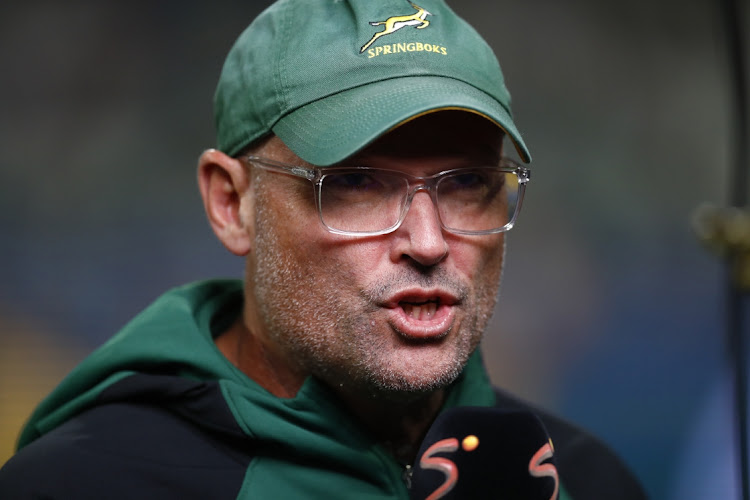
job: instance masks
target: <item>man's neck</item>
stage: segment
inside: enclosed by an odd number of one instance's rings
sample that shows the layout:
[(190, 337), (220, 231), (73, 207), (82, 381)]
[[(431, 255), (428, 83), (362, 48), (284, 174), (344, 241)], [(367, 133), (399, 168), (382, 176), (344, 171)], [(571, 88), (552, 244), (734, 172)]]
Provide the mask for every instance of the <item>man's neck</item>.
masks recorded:
[(413, 463), (423, 439), (429, 428), (444, 402), (445, 394), (444, 390), (438, 390), (429, 394), (406, 400), (396, 400), (386, 397), (362, 397), (361, 395), (339, 394), (346, 407), (365, 428), (400, 462), (406, 464)]
[[(387, 395), (374, 395), (368, 390), (351, 388), (347, 391), (338, 390), (337, 394), (349, 412), (389, 451), (402, 463), (412, 463), (422, 440), (444, 401), (445, 393), (441, 390), (416, 397), (400, 398)], [(220, 351), (240, 370), (273, 395), (282, 398), (290, 398), (295, 397), (308, 374), (293, 372), (276, 358), (247, 328), (241, 318), (215, 340), (216, 344)]]
[(283, 398), (291, 398), (295, 396), (304, 382), (306, 374), (293, 371), (282, 362), (253, 335), (240, 318), (225, 332), (215, 339), (216, 346), (229, 361), (247, 376), (276, 397)]

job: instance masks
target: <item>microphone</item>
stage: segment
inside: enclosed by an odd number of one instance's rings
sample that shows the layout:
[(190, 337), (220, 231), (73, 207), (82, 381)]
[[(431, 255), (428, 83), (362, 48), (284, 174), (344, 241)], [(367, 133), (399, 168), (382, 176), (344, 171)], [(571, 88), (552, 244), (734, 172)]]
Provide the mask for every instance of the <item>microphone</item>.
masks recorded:
[(473, 407), (461, 407), (448, 410), (439, 415), (429, 430), (422, 444), (413, 467), (410, 495), (413, 500), (428, 500), (449, 499), (558, 500), (559, 479), (553, 455), (554, 451), (552, 443), (540, 419), (529, 411), (506, 411), (495, 408)]

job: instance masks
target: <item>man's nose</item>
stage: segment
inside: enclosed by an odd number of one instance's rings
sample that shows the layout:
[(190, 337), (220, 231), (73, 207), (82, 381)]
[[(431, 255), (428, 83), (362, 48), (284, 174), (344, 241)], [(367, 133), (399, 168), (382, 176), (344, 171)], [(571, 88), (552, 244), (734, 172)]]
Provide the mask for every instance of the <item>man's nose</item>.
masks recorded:
[(444, 259), (448, 253), (448, 244), (444, 236), (435, 206), (429, 193), (419, 189), (414, 195), (408, 211), (401, 225), (395, 232), (396, 242), (393, 257), (399, 260), (403, 257), (408, 257), (424, 266), (435, 265)]

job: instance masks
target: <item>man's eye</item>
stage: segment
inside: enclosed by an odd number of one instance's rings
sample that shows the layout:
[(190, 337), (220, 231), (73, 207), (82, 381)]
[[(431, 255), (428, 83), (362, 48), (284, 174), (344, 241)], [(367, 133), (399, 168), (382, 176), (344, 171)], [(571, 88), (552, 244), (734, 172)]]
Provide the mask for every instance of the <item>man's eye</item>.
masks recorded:
[(468, 173), (464, 173), (452, 176), (451, 181), (456, 188), (471, 188), (479, 186), (485, 184), (485, 178), (477, 173), (475, 172), (470, 172)]
[(326, 177), (326, 183), (330, 189), (335, 189), (357, 191), (361, 191), (377, 189), (380, 184), (372, 175), (360, 172), (354, 172), (350, 173), (334, 174)]
[(491, 181), (485, 173), (473, 171), (469, 171), (452, 175), (443, 180), (440, 187), (442, 192), (463, 191), (482, 189), (493, 183)]
[(505, 184), (504, 174), (502, 172), (489, 170), (476, 170), (457, 173), (446, 178), (439, 184), (439, 196), (445, 200), (449, 199), (460, 200), (473, 203), (480, 202), (486, 203), (489, 199), (493, 199), (501, 193)]

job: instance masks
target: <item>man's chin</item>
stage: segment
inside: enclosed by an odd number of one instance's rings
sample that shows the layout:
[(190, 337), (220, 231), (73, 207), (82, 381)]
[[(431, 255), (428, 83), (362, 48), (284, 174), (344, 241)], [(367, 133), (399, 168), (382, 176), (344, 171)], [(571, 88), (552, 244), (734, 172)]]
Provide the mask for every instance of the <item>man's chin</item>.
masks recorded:
[(460, 376), (463, 367), (455, 367), (454, 369), (432, 374), (423, 374), (417, 378), (413, 373), (397, 376), (390, 374), (370, 377), (362, 388), (366, 394), (370, 394), (371, 398), (398, 403), (406, 403), (416, 401), (448, 387)]

